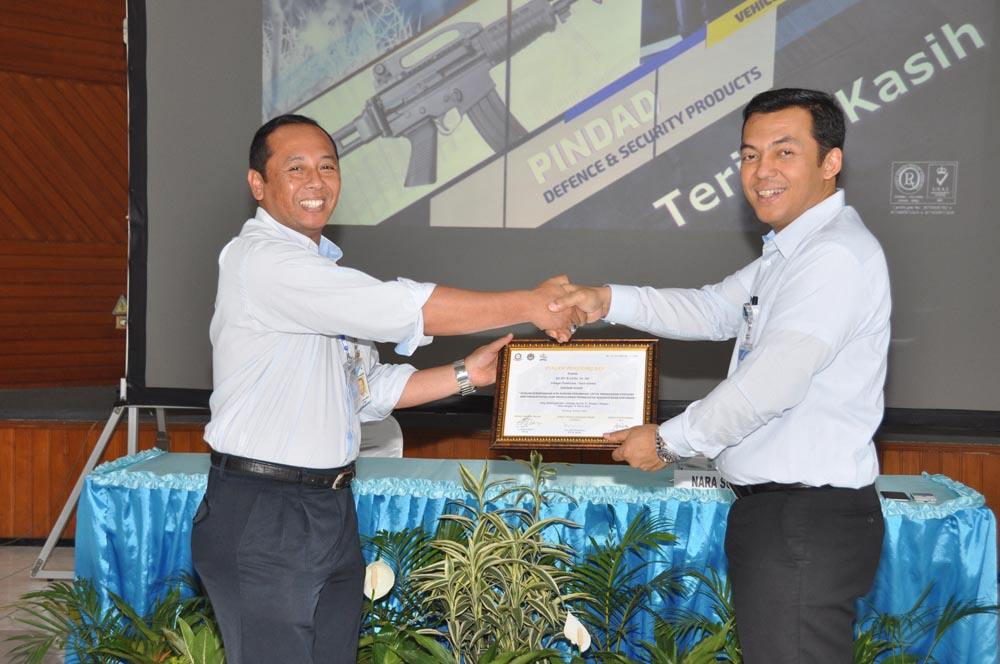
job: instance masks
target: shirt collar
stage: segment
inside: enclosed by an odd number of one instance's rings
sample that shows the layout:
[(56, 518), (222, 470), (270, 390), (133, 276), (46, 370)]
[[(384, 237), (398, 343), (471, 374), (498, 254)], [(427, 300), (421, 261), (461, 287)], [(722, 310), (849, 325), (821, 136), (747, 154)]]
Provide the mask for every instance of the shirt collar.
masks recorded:
[(763, 237), (765, 244), (772, 243), (784, 258), (788, 258), (805, 239), (831, 221), (845, 206), (845, 195), (843, 189), (838, 188), (835, 193), (806, 211), (778, 233), (772, 230)]
[(283, 239), (290, 241), (312, 251), (317, 251), (321, 255), (335, 262), (342, 258), (343, 252), (337, 245), (324, 236), (321, 237), (318, 247), (311, 239), (300, 233), (291, 229), (277, 221), (263, 207), (258, 207), (255, 214), (255, 221), (261, 222), (261, 226), (278, 235)]

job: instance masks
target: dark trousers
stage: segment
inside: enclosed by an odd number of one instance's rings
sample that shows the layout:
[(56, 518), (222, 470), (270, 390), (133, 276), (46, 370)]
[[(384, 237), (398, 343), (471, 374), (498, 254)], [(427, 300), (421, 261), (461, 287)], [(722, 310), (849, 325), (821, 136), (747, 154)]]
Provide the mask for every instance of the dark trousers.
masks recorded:
[(193, 521), (192, 548), (194, 566), (205, 586), (217, 616), (229, 664), (353, 664), (356, 660), (363, 594), (364, 560), (361, 552), (355, 503), (350, 489), (332, 490), (240, 475), (211, 468), (206, 495)]
[(821, 488), (756, 494), (736, 500), (729, 514), (725, 544), (737, 623), (744, 664), (851, 664), (853, 657), (853, 625), (856, 599), (871, 590), (883, 545), (884, 523), (879, 500), (873, 486), (860, 489)]

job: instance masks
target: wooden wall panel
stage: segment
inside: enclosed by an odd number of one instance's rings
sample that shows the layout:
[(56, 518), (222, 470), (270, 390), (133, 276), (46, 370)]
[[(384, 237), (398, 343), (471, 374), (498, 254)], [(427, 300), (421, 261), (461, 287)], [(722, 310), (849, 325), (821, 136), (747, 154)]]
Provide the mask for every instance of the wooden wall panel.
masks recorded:
[(886, 441), (878, 444), (882, 474), (901, 474), (918, 475), (922, 473), (941, 474), (967, 485), (985, 496), (987, 505), (996, 513), (1000, 508), (1000, 445), (992, 444), (973, 445), (967, 444), (913, 442), (904, 441)]
[[(40, 540), (48, 537), (104, 427), (104, 422), (55, 423), (51, 422), (0, 422), (0, 538), (24, 538)], [(209, 448), (202, 438), (203, 424), (176, 424), (168, 427), (172, 450), (178, 452), (207, 452)], [(127, 428), (123, 420), (110, 440), (100, 462), (111, 461), (127, 453)], [(156, 429), (154, 424), (141, 424), (139, 431), (139, 449), (150, 449), (156, 445)], [(62, 538), (74, 538), (75, 515), (62, 534)]]
[(0, 537), (21, 537), (26, 536), (14, 527), (13, 518), (15, 507), (14, 474), (14, 448), (13, 444), (14, 430), (7, 426), (1, 426), (0, 431)]
[(0, 70), (108, 84), (121, 85), (125, 83), (123, 22), (125, 15), (125, 1), (120, 0), (0, 0)]
[(11, 485), (14, 497), (13, 510), (11, 517), (14, 532), (28, 533), (33, 537), (36, 533), (31, 518), (35, 487), (31, 481), (34, 455), (33, 430), (16, 431), (13, 440), (13, 481)]
[[(411, 458), (488, 459), (529, 459), (531, 449), (490, 449), (491, 436), (489, 431), (479, 431), (468, 433), (443, 432), (420, 429), (404, 429), (404, 456)], [(551, 462), (606, 464), (616, 463), (611, 459), (611, 452), (606, 450), (543, 450), (542, 455), (544, 460)]]
[(124, 88), (72, 82), (0, 72), (0, 86), (6, 118), (0, 130), (0, 145), (5, 153), (19, 165), (4, 179), (10, 184), (4, 188), (13, 205), (21, 211), (20, 219), (33, 222), (44, 239), (80, 242), (123, 242), (127, 209), (127, 127)]
[(125, 246), (44, 242), (0, 241), (0, 301), (0, 387), (32, 387), (113, 384), (125, 373), (125, 330), (116, 329), (112, 311), (119, 296), (125, 293), (127, 259)]
[(119, 296), (126, 292), (128, 199), (126, 53), (122, 30), (126, 4), (121, 0), (0, 0), (0, 151), (4, 156), (0, 183), (0, 388), (115, 384), (125, 371), (125, 331), (116, 330), (111, 312)]

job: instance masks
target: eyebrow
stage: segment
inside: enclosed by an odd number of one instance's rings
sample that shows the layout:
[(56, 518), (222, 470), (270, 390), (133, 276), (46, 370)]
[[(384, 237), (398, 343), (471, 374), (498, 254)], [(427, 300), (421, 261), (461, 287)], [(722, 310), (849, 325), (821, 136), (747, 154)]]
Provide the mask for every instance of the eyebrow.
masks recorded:
[[(295, 162), (305, 161), (307, 157), (300, 155), (292, 155), (287, 157), (284, 163), (286, 164), (290, 163)], [(339, 161), (336, 155), (332, 153), (328, 153), (319, 158), (322, 160), (326, 160), (328, 159), (335, 162)]]
[[(799, 145), (800, 141), (791, 136), (783, 136), (769, 143), (768, 147), (789, 143)], [(740, 145), (740, 151), (747, 149), (757, 150), (758, 148), (745, 142)]]

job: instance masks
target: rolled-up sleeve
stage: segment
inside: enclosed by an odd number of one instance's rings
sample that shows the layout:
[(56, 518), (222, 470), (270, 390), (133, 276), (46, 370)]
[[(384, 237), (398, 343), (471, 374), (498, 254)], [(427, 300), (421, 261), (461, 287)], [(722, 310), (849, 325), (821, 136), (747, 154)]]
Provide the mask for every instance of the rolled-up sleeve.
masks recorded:
[(409, 364), (380, 364), (378, 353), (372, 344), (358, 341), (360, 347), (363, 351), (363, 360), (365, 364), (372, 399), (361, 411), (359, 415), (362, 422), (381, 420), (391, 414), (399, 400), (404, 389), (411, 376), (418, 370)]
[(417, 347), (430, 343), (433, 338), (424, 334), (422, 308), (436, 285), (404, 279), (381, 281), (362, 272), (341, 266), (319, 255), (304, 257), (298, 248), (282, 245), (261, 246), (249, 253), (242, 267), (245, 291), (241, 295), (250, 316), (268, 328), (287, 333), (343, 335), (380, 342), (394, 342), (398, 353), (409, 356)]

